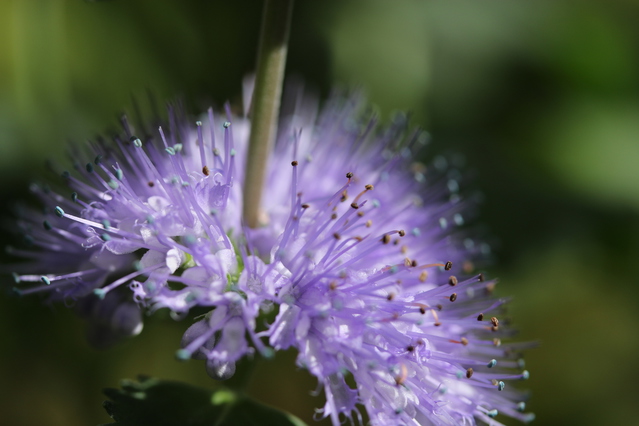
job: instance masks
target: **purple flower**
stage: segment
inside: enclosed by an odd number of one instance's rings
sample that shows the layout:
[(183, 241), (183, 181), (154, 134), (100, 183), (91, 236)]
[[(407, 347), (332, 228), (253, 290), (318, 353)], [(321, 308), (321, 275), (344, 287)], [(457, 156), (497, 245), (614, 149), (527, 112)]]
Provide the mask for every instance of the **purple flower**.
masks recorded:
[(317, 118), (315, 102), (301, 97), (293, 114), (281, 123), (277, 146), (272, 155), (264, 193), (262, 228), (248, 229), (241, 221), (244, 160), (250, 123), (226, 110), (226, 123), (217, 125), (212, 112), (194, 127), (172, 120), (171, 129), (159, 128), (155, 135), (137, 138), (126, 124), (124, 137), (92, 145), (94, 160), (63, 175), (73, 195), (67, 198), (38, 186), (32, 187), (49, 208), (44, 213), (28, 211), (20, 224), (38, 250), (14, 251), (32, 260), (24, 268), (29, 274), (15, 275), (16, 281), (33, 285), (20, 288), (22, 293), (47, 292), (51, 299), (82, 305), (81, 312), (109, 337), (135, 334), (141, 330), (141, 319), (129, 296), (148, 312), (167, 307), (175, 316), (184, 316), (194, 307), (212, 308), (186, 330), (177, 358), (205, 360), (208, 374), (223, 380), (233, 375), (238, 359), (257, 352), (264, 356), (292, 347), (299, 351), (297, 363), (318, 378), (327, 399), (321, 413), (337, 425), (345, 418), (361, 418), (359, 407), (364, 407), (373, 425), (495, 423), (497, 412), (528, 422), (522, 394), (505, 382), (529, 377), (518, 357), (523, 344), (501, 343), (500, 337), (510, 335), (496, 319), (505, 300), (492, 297), (495, 282), (480, 275), (467, 276), (470, 263), (483, 246), (464, 236), (461, 226), (468, 206), (458, 195), (458, 182), (441, 157), (433, 170), (414, 162), (415, 154), (427, 140), (425, 133), (408, 131), (405, 116), (398, 116), (388, 128), (379, 129), (358, 98), (334, 97)]

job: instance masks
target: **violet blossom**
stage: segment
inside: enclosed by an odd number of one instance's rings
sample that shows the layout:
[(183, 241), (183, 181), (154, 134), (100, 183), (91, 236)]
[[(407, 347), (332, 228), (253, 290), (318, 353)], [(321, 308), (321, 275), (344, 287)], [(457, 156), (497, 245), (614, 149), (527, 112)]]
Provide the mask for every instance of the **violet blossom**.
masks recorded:
[(282, 118), (277, 143), (270, 160), (262, 204), (263, 227), (247, 228), (241, 220), (244, 166), (250, 122), (226, 109), (221, 120), (210, 110), (199, 122), (187, 123), (171, 115), (170, 123), (149, 135), (137, 135), (125, 120), (123, 134), (110, 141), (98, 140), (74, 154), (75, 170), (62, 173), (70, 192), (64, 196), (38, 184), (30, 188), (45, 204), (44, 212), (25, 209), (19, 223), (33, 247), (13, 250), (14, 254), (29, 259), (14, 276), (20, 294), (43, 292), (51, 300), (73, 305), (107, 341), (142, 331), (142, 314), (165, 308), (182, 318), (194, 308), (211, 308), (185, 331), (178, 359), (205, 359), (207, 373), (220, 380), (233, 376), (237, 360), (258, 353), (268, 358), (275, 351), (295, 348), (298, 352), (297, 364), (316, 377), (327, 401), (319, 413), (337, 426), (345, 419), (360, 420), (362, 406), (373, 425), (413, 425), (500, 424), (495, 418), (498, 414), (529, 422), (534, 416), (525, 412), (525, 395), (507, 383), (529, 377), (518, 357), (525, 344), (500, 342), (511, 334), (498, 319), (504, 299), (492, 297), (495, 281), (468, 273), (482, 246), (461, 229), (469, 206), (459, 194), (459, 181), (447, 174), (445, 164), (431, 169), (414, 160), (428, 138), (423, 131), (410, 131), (403, 115), (389, 126), (380, 128), (359, 97), (333, 97), (318, 114), (316, 100), (300, 96), (292, 113)]

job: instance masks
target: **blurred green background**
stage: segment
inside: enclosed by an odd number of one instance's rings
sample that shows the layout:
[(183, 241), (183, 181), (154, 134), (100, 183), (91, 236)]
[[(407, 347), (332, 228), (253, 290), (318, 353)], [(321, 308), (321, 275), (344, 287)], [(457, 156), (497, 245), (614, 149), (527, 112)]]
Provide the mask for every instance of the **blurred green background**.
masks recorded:
[[(500, 277), (498, 296), (514, 295), (509, 311), (522, 340), (540, 340), (540, 346), (526, 354), (532, 400), (529, 405), (541, 425), (638, 425), (639, 371), (634, 365), (639, 351), (639, 289), (636, 276), (639, 242), (639, 4), (628, 0), (534, 1), (299, 1), (295, 6), (288, 69), (326, 96), (332, 85), (362, 85), (387, 120), (393, 110), (411, 110), (414, 123), (426, 127), (434, 137), (428, 154), (464, 154), (473, 189), (481, 189), (484, 199), (477, 222), (493, 237), (494, 264), (488, 274)], [(162, 102), (181, 95), (192, 113), (240, 96), (242, 77), (253, 69), (261, 8), (260, 1), (201, 1), (117, 0), (92, 3), (79, 0), (3, 0), (0, 4), (0, 175), (3, 206), (25, 195), (29, 180), (44, 176), (45, 158), (62, 158), (67, 140), (82, 141), (116, 125), (118, 113), (131, 108), (132, 96), (144, 98), (148, 89)], [(120, 378), (133, 378), (139, 373), (212, 387), (201, 362), (178, 363), (172, 357), (186, 324), (157, 316), (150, 318), (142, 335), (102, 353), (85, 343), (83, 323), (63, 307), (43, 308), (37, 297), (19, 299), (0, 292), (0, 423), (10, 425), (92, 425), (110, 421), (101, 407), (103, 387), (116, 387)], [(250, 390), (263, 401), (284, 408), (312, 423), (313, 408), (323, 406), (323, 397), (309, 397), (316, 381), (294, 368), (293, 352), (259, 366)]]

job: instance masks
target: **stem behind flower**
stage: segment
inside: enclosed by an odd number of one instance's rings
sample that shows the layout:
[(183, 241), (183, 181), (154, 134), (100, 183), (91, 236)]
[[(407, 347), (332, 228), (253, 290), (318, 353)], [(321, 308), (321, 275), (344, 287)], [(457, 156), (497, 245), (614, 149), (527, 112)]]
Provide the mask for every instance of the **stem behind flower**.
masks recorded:
[(267, 164), (276, 135), (283, 80), (287, 51), (287, 46), (292, 12), (293, 0), (266, 0), (264, 10), (259, 46), (256, 76), (251, 108), (251, 117), (252, 121), (246, 169), (246, 176), (244, 185), (243, 216), (246, 224), (250, 227), (254, 228), (260, 225), (260, 213), (261, 197)]

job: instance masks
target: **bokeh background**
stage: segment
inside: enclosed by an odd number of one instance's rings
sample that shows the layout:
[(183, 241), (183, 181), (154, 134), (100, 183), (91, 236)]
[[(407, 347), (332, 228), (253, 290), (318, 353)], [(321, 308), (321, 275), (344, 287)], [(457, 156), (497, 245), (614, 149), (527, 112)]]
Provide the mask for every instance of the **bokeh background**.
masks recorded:
[[(532, 400), (529, 405), (541, 425), (638, 425), (639, 290), (637, 276), (639, 244), (639, 5), (630, 0), (440, 1), (299, 1), (295, 7), (287, 72), (300, 76), (324, 97), (333, 85), (361, 85), (387, 120), (395, 110), (411, 110), (413, 121), (432, 133), (428, 157), (439, 153), (464, 155), (471, 191), (482, 190), (483, 200), (476, 223), (490, 235), (495, 261), (487, 273), (500, 277), (498, 296), (514, 296), (509, 311), (522, 340), (538, 340), (540, 345), (526, 354)], [(260, 1), (132, 0), (85, 2), (81, 0), (4, 0), (0, 2), (0, 195), (6, 213), (13, 201), (26, 196), (29, 180), (46, 177), (45, 158), (62, 159), (67, 141), (82, 141), (115, 126), (120, 112), (132, 109), (132, 96), (142, 100), (150, 90), (161, 103), (181, 95), (190, 113), (240, 97), (242, 77), (253, 69), (261, 8)], [(149, 319), (143, 334), (108, 351), (93, 350), (85, 341), (83, 323), (64, 307), (44, 308), (36, 297), (20, 299), (0, 291), (0, 423), (8, 425), (93, 425), (110, 421), (101, 407), (103, 387), (117, 387), (120, 378), (132, 378), (140, 373), (213, 387), (200, 362), (178, 363), (172, 357), (185, 326), (160, 315)], [(287, 409), (312, 424), (313, 408), (323, 406), (323, 398), (308, 396), (316, 384), (305, 372), (295, 370), (293, 352), (260, 366), (249, 390), (265, 402)], [(1, 245), (11, 241), (3, 230)]]

